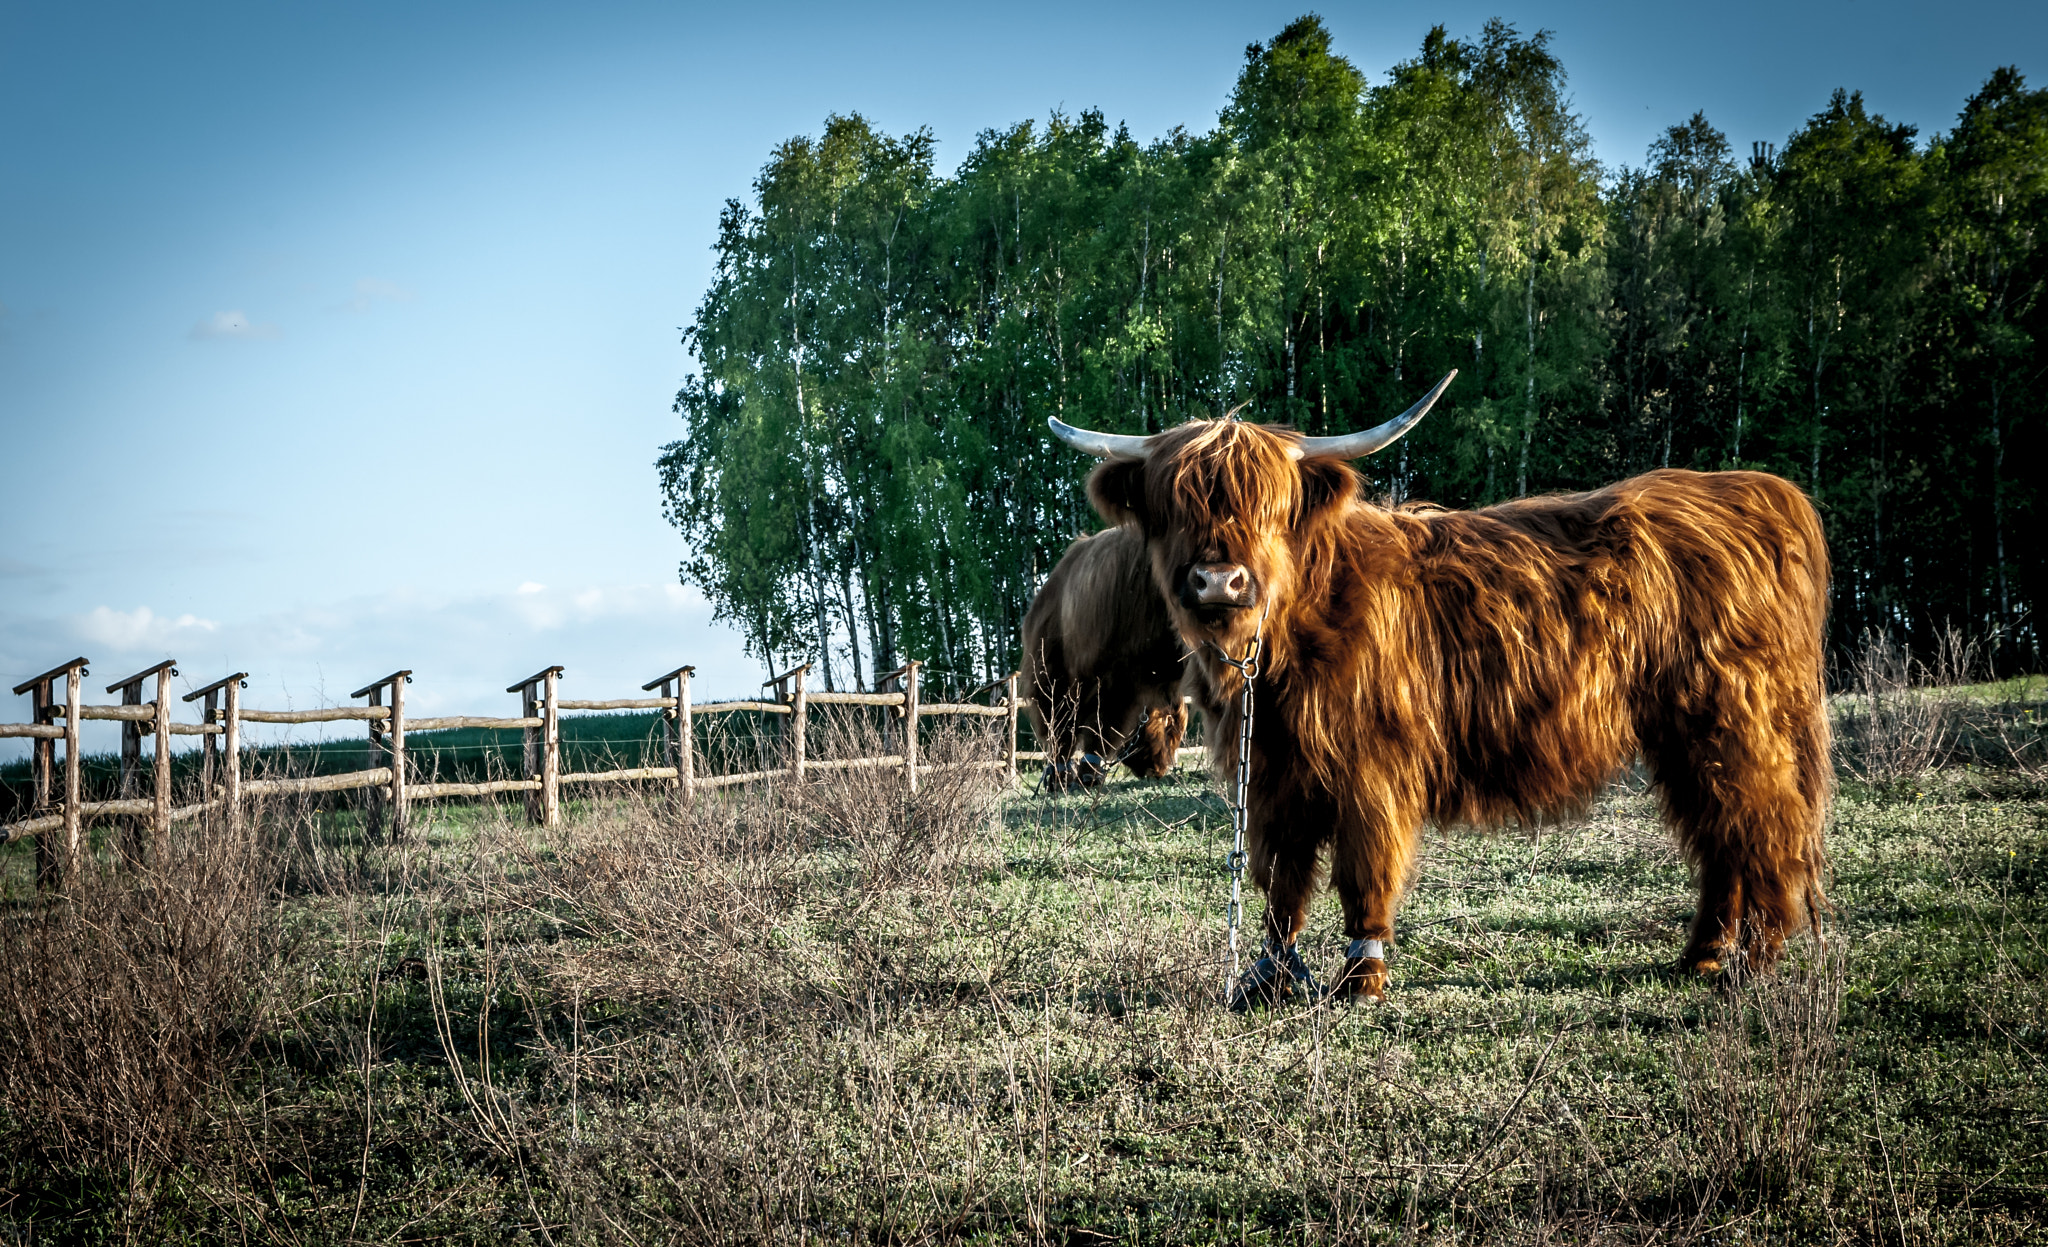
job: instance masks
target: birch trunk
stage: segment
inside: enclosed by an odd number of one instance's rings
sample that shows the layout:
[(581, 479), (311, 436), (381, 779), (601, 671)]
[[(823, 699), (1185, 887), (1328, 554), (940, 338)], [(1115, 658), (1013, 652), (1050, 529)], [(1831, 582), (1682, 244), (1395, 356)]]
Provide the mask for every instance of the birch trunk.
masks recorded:
[(1536, 356), (1537, 334), (1534, 304), (1534, 288), (1536, 272), (1535, 245), (1538, 216), (1532, 199), (1530, 219), (1530, 253), (1525, 281), (1525, 322), (1527, 345), (1527, 372), (1525, 384), (1525, 416), (1517, 481), (1517, 496), (1526, 496), (1528, 489), (1529, 456), (1537, 414), (1536, 391)]

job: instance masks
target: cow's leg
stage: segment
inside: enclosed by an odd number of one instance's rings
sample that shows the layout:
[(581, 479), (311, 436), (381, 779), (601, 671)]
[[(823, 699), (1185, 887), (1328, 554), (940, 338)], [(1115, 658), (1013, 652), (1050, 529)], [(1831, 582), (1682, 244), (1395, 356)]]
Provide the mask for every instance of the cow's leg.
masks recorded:
[(1740, 943), (1743, 928), (1742, 879), (1725, 852), (1717, 852), (1699, 864), (1699, 898), (1692, 929), (1680, 961), (1681, 967), (1705, 974), (1716, 974), (1728, 968)]
[(1264, 921), (1264, 934), (1267, 947), (1292, 948), (1304, 928), (1315, 882), (1315, 845), (1291, 845), (1285, 857), (1272, 863), (1264, 887), (1267, 903)]
[(1416, 839), (1415, 830), (1376, 834), (1348, 828), (1336, 838), (1332, 853), (1332, 884), (1340, 896), (1347, 944), (1345, 966), (1331, 989), (1334, 996), (1383, 999), (1389, 980), (1385, 959), (1385, 945), (1392, 940), (1395, 913), (1412, 868)]
[(1710, 731), (1697, 726), (1656, 755), (1657, 780), (1670, 822), (1699, 873), (1699, 905), (1680, 965), (1704, 973), (1769, 969), (1779, 956), (1786, 937), (1805, 924), (1813, 907), (1822, 904), (1818, 885), (1826, 780), (1813, 781), (1812, 748), (1804, 736), (1826, 728), (1782, 730), (1768, 713), (1728, 714)]
[(1656, 778), (1667, 819), (1696, 870), (1698, 889), (1697, 906), (1691, 930), (1679, 967), (1705, 974), (1719, 974), (1736, 961), (1744, 933), (1744, 875), (1741, 846), (1744, 839), (1738, 814), (1727, 802), (1728, 791), (1698, 751), (1683, 742), (1655, 760)]
[(1244, 974), (1231, 994), (1230, 1007), (1237, 1012), (1293, 1000), (1312, 999), (1318, 989), (1296, 946), (1314, 891), (1319, 840), (1314, 826), (1280, 810), (1255, 819), (1248, 829), (1249, 866), (1254, 884), (1267, 896), (1263, 923), (1264, 953)]

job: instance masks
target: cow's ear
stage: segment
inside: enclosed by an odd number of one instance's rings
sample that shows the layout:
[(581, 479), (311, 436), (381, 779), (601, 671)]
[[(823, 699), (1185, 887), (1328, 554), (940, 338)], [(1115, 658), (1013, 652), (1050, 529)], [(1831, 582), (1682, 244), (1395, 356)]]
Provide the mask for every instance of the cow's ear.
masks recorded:
[(1087, 485), (1089, 501), (1105, 521), (1112, 525), (1130, 523), (1142, 528), (1144, 521), (1144, 464), (1142, 460), (1113, 458), (1103, 462), (1090, 473)]
[(1309, 459), (1299, 465), (1301, 477), (1298, 526), (1310, 525), (1340, 510), (1358, 497), (1361, 487), (1361, 478), (1347, 463), (1329, 459)]

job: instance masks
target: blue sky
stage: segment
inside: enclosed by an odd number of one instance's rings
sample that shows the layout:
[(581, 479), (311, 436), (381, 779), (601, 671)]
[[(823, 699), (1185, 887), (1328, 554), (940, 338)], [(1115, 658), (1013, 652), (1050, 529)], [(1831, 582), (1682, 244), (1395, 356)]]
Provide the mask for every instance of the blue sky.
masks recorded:
[[(0, 529), (0, 678), (7, 685), (81, 652), (107, 680), (172, 656), (191, 686), (247, 668), (256, 706), (328, 702), (401, 665), (418, 672), (408, 703), (421, 711), (507, 712), (506, 682), (563, 662), (569, 695), (615, 695), (683, 662), (696, 662), (706, 696), (750, 692), (763, 674), (674, 573), (683, 548), (661, 517), (651, 460), (678, 432), (668, 401), (691, 364), (677, 341), (706, 282), (719, 203), (745, 195), (773, 143), (855, 110), (892, 133), (930, 125), (949, 168), (982, 129), (1095, 106), (1142, 137), (1214, 124), (1249, 42), (1270, 37), (1304, 4), (1047, 5), (36, 5), (0, 2)], [(1552, 32), (1602, 160), (1636, 163), (1660, 130), (1702, 108), (1738, 148), (1783, 138), (1845, 85), (1890, 118), (1941, 130), (1996, 64), (2042, 74), (2048, 7), (2035, 3), (1500, 3), (1318, 5), (1340, 51), (1373, 76), (1411, 54), (1432, 22), (1469, 36), (1491, 15)]]

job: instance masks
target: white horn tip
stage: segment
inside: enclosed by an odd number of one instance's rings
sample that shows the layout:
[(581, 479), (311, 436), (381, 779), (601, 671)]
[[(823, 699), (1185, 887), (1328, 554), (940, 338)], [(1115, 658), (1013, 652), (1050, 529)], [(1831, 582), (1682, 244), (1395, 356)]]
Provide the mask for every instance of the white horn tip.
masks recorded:
[(1103, 433), (1074, 427), (1050, 415), (1047, 419), (1048, 427), (1059, 440), (1072, 448), (1103, 458), (1114, 456), (1142, 459), (1148, 455), (1147, 438), (1142, 436)]

